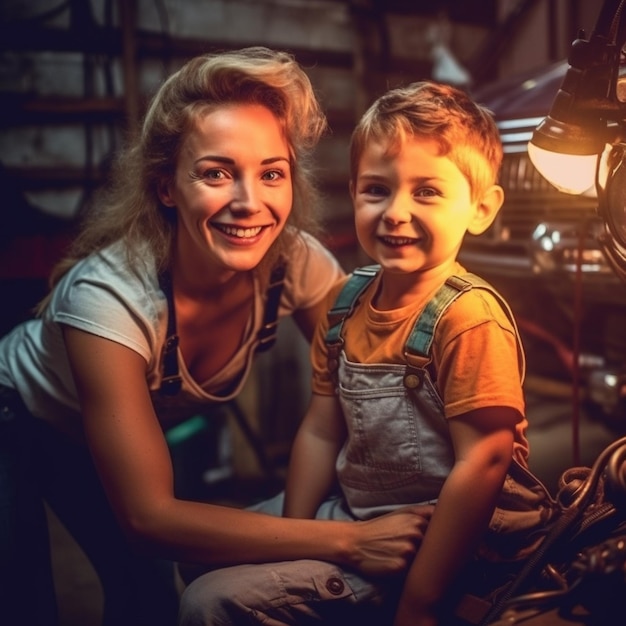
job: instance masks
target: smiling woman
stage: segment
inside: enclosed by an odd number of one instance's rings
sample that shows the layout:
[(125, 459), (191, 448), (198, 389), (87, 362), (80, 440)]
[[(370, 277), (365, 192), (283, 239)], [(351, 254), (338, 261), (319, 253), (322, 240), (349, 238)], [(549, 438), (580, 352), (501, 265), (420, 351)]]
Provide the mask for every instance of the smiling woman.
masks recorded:
[[(196, 121), (194, 133), (188, 135), (183, 143), (173, 179), (160, 193), (162, 204), (176, 209), (178, 221), (176, 255), (173, 261), (174, 269), (195, 282), (202, 282), (198, 289), (211, 288), (215, 282), (227, 281), (233, 272), (252, 270), (260, 263), (281, 233), (291, 212), (293, 196), (288, 143), (277, 118), (267, 107), (255, 104), (240, 104), (211, 110)], [(199, 262), (212, 270), (200, 275), (195, 271)]]
[[(308, 78), (291, 56), (261, 47), (194, 58), (168, 79), (154, 97), (136, 141), (119, 156), (110, 186), (52, 279), (52, 290), (40, 307), (38, 318), (22, 324), (0, 341), (0, 462), (0, 492), (15, 495), (0, 512), (2, 623), (56, 623), (49, 563), (43, 499), (75, 537), (99, 574), (104, 594), (103, 625), (173, 624), (179, 603), (173, 582), (171, 561), (178, 560), (209, 566), (306, 558), (329, 561), (375, 575), (401, 571), (413, 555), (422, 533), (424, 518), (414, 508), (364, 524), (287, 519), (181, 499), (174, 494), (173, 470), (164, 429), (211, 406), (235, 398), (245, 382), (255, 355), (278, 317), (292, 316), (309, 339), (328, 292), (343, 273), (335, 259), (310, 232), (318, 200), (307, 170), (308, 158), (326, 126)], [(44, 575), (36, 582), (33, 569)]]

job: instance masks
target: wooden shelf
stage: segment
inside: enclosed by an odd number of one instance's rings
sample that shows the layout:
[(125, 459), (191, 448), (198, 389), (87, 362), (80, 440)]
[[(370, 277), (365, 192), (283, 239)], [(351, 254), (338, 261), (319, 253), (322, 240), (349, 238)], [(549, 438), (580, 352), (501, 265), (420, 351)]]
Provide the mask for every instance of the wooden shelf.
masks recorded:
[(1, 93), (0, 98), (0, 105), (3, 111), (3, 115), (0, 121), (0, 127), (10, 127), (18, 125), (39, 124), (57, 124), (66, 123), (108, 121), (119, 122), (125, 113), (125, 104), (122, 97), (96, 97), (92, 98), (70, 97), (43, 97), (32, 94), (21, 94)]
[(26, 191), (35, 191), (45, 189), (64, 189), (72, 187), (95, 187), (104, 181), (104, 174), (95, 167), (91, 168), (71, 167), (45, 167), (39, 165), (35, 167), (23, 166), (4, 166), (5, 171), (18, 187)]

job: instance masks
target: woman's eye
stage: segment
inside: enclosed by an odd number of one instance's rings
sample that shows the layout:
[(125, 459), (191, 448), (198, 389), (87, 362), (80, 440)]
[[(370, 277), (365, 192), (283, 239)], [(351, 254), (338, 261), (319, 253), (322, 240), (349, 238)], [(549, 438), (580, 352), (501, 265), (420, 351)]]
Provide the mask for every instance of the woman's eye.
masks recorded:
[(214, 180), (219, 180), (224, 179), (225, 175), (223, 171), (218, 169), (209, 169), (204, 172), (203, 176), (205, 179)]
[(263, 174), (263, 179), (269, 181), (276, 181), (285, 178), (285, 173), (281, 170), (277, 169), (275, 170), (269, 170)]

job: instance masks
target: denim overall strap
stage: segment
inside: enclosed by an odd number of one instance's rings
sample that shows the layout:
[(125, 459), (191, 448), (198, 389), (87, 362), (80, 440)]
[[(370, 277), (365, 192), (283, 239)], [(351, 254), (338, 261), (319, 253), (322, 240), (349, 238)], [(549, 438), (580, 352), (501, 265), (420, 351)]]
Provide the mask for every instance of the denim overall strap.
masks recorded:
[(372, 281), (375, 277), (380, 269), (380, 265), (372, 265), (355, 269), (337, 297), (330, 311), (328, 312), (329, 326), (326, 337), (327, 344), (332, 344), (341, 340), (341, 333), (344, 321), (352, 312), (360, 296), (365, 289)]
[(335, 377), (338, 367), (338, 358), (343, 345), (342, 329), (345, 319), (350, 316), (361, 294), (374, 279), (380, 269), (380, 265), (369, 265), (354, 270), (338, 295), (331, 309), (327, 314), (329, 326), (325, 339), (328, 349), (328, 365), (330, 373)]
[(439, 289), (433, 298), (428, 302), (420, 316), (419, 316), (405, 345), (405, 353), (423, 357), (429, 357), (436, 327), (441, 317), (450, 304), (458, 297), (473, 286), (471, 282), (457, 276), (450, 276)]
[(286, 268), (285, 262), (281, 258), (272, 269), (266, 293), (266, 302), (265, 306), (263, 324), (259, 330), (257, 336), (258, 343), (256, 349), (257, 352), (264, 352), (271, 348), (276, 341), (278, 324), (278, 311), (285, 278)]
[[(448, 306), (462, 294), (473, 288), (484, 288), (494, 295), (509, 319), (517, 335), (519, 335), (514, 316), (508, 304), (489, 283), (475, 274), (467, 273), (462, 277), (454, 275), (448, 278), (419, 316), (405, 345), (405, 355), (410, 363), (412, 357), (430, 358), (430, 351), (437, 324)], [(336, 373), (338, 356), (343, 346), (342, 332), (345, 319), (351, 314), (360, 296), (381, 269), (378, 264), (355, 269), (339, 294), (332, 308), (328, 313), (329, 328), (325, 337), (329, 352), (329, 369), (332, 374)], [(522, 348), (518, 341), (518, 353), (523, 364), (525, 360)]]
[[(417, 320), (405, 346), (405, 354), (410, 362), (411, 357), (418, 357), (429, 358), (432, 343), (437, 325), (447, 307), (462, 294), (473, 288), (478, 288), (487, 290), (495, 297), (508, 318), (515, 331), (517, 337), (519, 332), (512, 312), (509, 305), (503, 298), (487, 281), (472, 273), (467, 273), (461, 277), (456, 275), (450, 276), (427, 305)], [(525, 357), (519, 340), (517, 344), (520, 361), (525, 369)]]
[(182, 380), (179, 374), (178, 359), (178, 352), (179, 338), (177, 333), (175, 311), (170, 271), (164, 271), (159, 276), (159, 284), (166, 297), (168, 308), (168, 314), (167, 335), (163, 350), (163, 374), (160, 389), (160, 394), (168, 396), (174, 396), (178, 394), (182, 385)]

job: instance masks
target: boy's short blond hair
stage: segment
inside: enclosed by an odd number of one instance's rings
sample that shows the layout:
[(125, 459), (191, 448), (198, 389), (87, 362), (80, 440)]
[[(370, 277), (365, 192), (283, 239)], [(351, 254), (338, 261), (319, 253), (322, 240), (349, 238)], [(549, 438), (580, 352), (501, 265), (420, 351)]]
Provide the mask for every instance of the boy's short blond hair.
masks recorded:
[(490, 111), (473, 100), (466, 92), (454, 87), (430, 81), (420, 81), (389, 91), (377, 99), (364, 114), (352, 134), (350, 145), (350, 176), (353, 184), (357, 177), (360, 158), (369, 142), (389, 142), (389, 151), (398, 150), (407, 138), (422, 137), (436, 141), (441, 149), (441, 155), (453, 161), (469, 182), (473, 201), (497, 181), (502, 160), (502, 146), (498, 130)]

